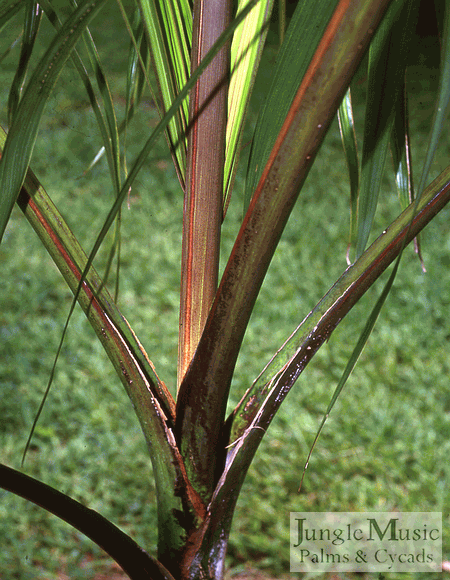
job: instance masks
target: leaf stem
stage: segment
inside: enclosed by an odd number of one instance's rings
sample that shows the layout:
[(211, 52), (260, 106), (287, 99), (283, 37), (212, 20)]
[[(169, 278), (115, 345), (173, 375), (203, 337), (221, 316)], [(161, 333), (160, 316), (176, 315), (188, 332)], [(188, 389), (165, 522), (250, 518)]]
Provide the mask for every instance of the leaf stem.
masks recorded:
[[(200, 77), (190, 94), (190, 116), (189, 123), (186, 184), (183, 226), (179, 351), (178, 362), (178, 384), (179, 386), (195, 351), (217, 289), (220, 245), (220, 229), (222, 220), (223, 178), (227, 105), (227, 89), (229, 69), (229, 43), (226, 43)], [(192, 73), (228, 25), (231, 13), (231, 4), (229, 0), (197, 0), (194, 4), (192, 63)]]
[(24, 498), (42, 507), (49, 512), (54, 514), (80, 531), (108, 553), (123, 569), (129, 576), (131, 580), (173, 580), (172, 576), (161, 563), (147, 553), (127, 535), (100, 514), (42, 482), (5, 465), (0, 464), (0, 487)]

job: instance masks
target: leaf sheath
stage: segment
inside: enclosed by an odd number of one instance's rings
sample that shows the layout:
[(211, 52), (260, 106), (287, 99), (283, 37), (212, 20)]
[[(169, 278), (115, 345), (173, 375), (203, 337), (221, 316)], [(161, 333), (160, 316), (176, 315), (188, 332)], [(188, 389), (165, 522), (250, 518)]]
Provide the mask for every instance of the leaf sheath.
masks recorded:
[[(186, 185), (184, 208), (183, 232), (179, 344), (178, 367), (178, 384), (180, 384), (196, 348), (217, 289), (220, 246), (220, 230), (222, 219), (223, 187), (223, 172), (225, 156), (225, 139), (227, 108), (227, 86), (229, 70), (229, 43), (226, 43), (200, 77), (190, 95), (190, 118), (189, 122)], [(193, 72), (230, 22), (231, 3), (227, 0), (197, 0), (194, 4), (193, 46), (191, 62)]]

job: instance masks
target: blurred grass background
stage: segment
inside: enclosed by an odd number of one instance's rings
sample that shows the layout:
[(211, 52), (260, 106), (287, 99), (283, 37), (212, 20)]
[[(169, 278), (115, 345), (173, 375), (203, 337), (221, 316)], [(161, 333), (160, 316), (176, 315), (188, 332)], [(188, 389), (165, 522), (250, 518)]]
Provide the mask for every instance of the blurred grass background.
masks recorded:
[[(410, 247), (405, 253), (400, 273), (373, 335), (333, 412), (314, 452), (300, 495), (297, 491), (306, 457), (320, 422), (370, 308), (382, 288), (379, 282), (339, 327), (310, 364), (275, 418), (246, 480), (236, 513), (227, 562), (232, 574), (254, 567), (280, 577), (289, 571), (289, 511), (442, 511), (448, 525), (450, 462), (449, 313), (450, 261), (449, 212), (445, 209), (421, 236), (426, 274)], [(81, 311), (76, 312), (58, 365), (56, 379), (25, 463), (25, 470), (104, 514), (152, 552), (156, 543), (156, 512), (151, 467), (139, 426), (125, 393)], [(230, 402), (232, 408), (271, 356), (346, 267), (345, 256), (348, 234), (348, 181), (336, 122), (328, 135), (288, 225), (261, 292), (237, 366)], [(19, 468), (24, 444), (44, 390), (70, 303), (70, 293), (20, 212), (15, 210), (0, 250), (0, 441), (2, 462)], [(151, 357), (161, 378), (174, 390), (176, 370), (182, 195), (165, 143), (161, 140), (131, 193), (122, 224), (122, 262), (119, 305)], [(98, 130), (74, 69), (69, 64), (50, 102), (31, 165), (83, 245), (89, 250), (112, 201), (106, 161), (100, 162), (87, 176), (83, 173), (101, 145)], [(39, 508), (0, 490), (0, 579), (89, 579), (107, 568), (110, 561), (90, 541)], [(419, 64), (410, 71), (414, 157), (421, 167), (436, 85), (436, 73), (432, 66), (437, 43), (424, 33)], [(109, 4), (92, 28), (105, 62), (118, 111), (123, 112), (124, 69), (128, 46), (114, 2)], [(246, 149), (223, 230), (223, 266), (240, 224)], [(127, 155), (130, 161), (157, 121), (156, 111), (149, 98), (127, 133)], [(271, 34), (256, 88), (250, 121), (254, 122), (268, 82), (276, 52), (275, 36)], [(385, 201), (375, 226), (378, 233), (400, 212), (391, 176), (385, 180)], [(0, 84), (1, 124), (6, 125), (6, 94), (18, 55), (17, 51), (3, 59)], [(448, 164), (450, 139), (446, 130), (433, 170), (435, 175)], [(355, 96), (359, 121), (365, 87), (362, 75)], [(450, 559), (450, 538), (447, 526), (444, 535), (444, 558)], [(96, 264), (101, 272), (106, 250)], [(108, 58), (113, 40), (115, 60)], [(10, 33), (3, 30), (5, 47)]]

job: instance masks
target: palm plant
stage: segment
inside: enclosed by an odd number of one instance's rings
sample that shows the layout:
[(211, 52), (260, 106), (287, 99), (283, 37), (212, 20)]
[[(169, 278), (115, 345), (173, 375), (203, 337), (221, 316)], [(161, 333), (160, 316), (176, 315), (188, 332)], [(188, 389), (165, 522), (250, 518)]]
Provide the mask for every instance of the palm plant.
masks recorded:
[[(430, 142), (418, 187), (413, 189), (405, 77), (421, 2), (415, 1), (306, 0), (298, 4), (282, 42), (269, 90), (255, 128), (247, 170), (244, 218), (222, 277), (218, 283), (221, 226), (230, 198), (242, 143), (244, 122), (273, 7), (271, 0), (193, 0), (138, 0), (118, 3), (131, 41), (123, 123), (118, 123), (107, 79), (88, 26), (109, 0), (86, 0), (62, 10), (48, 0), (7, 0), (0, 5), (0, 23), (5, 27), (16, 18), (24, 20), (20, 56), (8, 97), (8, 131), (1, 134), (0, 194), (0, 238), (5, 231), (14, 203), (18, 204), (75, 295), (69, 317), (79, 302), (121, 379), (138, 417), (153, 464), (158, 497), (158, 554), (153, 558), (104, 518), (64, 495), (10, 467), (1, 465), (0, 484), (65, 519), (103, 547), (132, 578), (221, 578), (234, 509), (247, 471), (273, 416), (302, 371), (342, 319), (392, 262), (396, 262), (388, 281), (369, 318), (331, 402), (331, 409), (367, 340), (396, 275), (403, 249), (448, 202), (450, 194), (450, 168), (425, 188), (449, 96), (449, 2), (436, 3), (442, 43), (441, 78)], [(248, 321), (277, 244), (326, 133), (338, 113), (350, 178), (352, 214), (348, 268), (266, 365), (230, 415), (226, 414), (230, 385)], [(177, 395), (173, 397), (128, 323), (107, 288), (115, 256), (120, 254), (120, 210), (155, 142), (164, 132), (184, 194)], [(29, 166), (42, 115), (64, 65), (71, 58), (90, 100), (103, 140), (99, 154), (107, 158), (115, 200), (92, 249), (86, 254)], [(146, 87), (152, 92), (161, 120), (133, 162), (126, 163), (121, 145)], [(403, 211), (367, 250), (389, 147), (391, 151)], [(361, 164), (357, 157), (350, 88), (359, 66), (367, 66), (368, 86)], [(114, 232), (106, 274), (101, 277), (92, 266), (96, 255), (112, 226)], [(40, 22), (46, 17), (55, 29), (54, 37), (40, 38)], [(35, 57), (37, 38), (45, 44), (44, 53)], [(86, 57), (94, 73), (87, 72)], [(83, 39), (84, 53), (77, 52)]]

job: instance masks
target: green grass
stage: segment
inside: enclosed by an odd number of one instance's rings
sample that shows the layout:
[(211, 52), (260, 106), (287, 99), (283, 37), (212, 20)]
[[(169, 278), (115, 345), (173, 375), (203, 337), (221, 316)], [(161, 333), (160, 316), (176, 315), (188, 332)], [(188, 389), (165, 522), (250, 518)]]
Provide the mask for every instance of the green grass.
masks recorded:
[[(427, 275), (410, 249), (406, 251), (398, 280), (364, 353), (330, 417), (314, 453), (300, 495), (297, 491), (307, 453), (370, 307), (381, 290), (379, 283), (324, 345), (287, 398), (263, 442), (246, 480), (236, 513), (227, 564), (235, 573), (248, 565), (279, 575), (289, 571), (289, 511), (443, 511), (448, 523), (450, 434), (449, 335), (450, 244), (447, 233), (448, 209), (427, 228), (422, 239)], [(152, 551), (156, 544), (155, 491), (145, 444), (127, 397), (80, 310), (76, 312), (58, 366), (55, 381), (25, 464), (26, 471), (102, 512)], [(291, 218), (260, 295), (238, 362), (231, 398), (235, 404), (270, 357), (346, 267), (348, 185), (336, 124), (331, 130)], [(19, 467), (24, 444), (44, 390), (70, 302), (69, 292), (23, 217), (16, 209), (0, 249), (2, 272), (0, 280), (0, 427), (1, 462)], [(176, 370), (182, 194), (162, 140), (131, 194), (128, 209), (124, 207), (120, 307), (144, 345), (159, 374), (173, 392)], [(59, 84), (39, 137), (32, 166), (86, 249), (90, 247), (112, 200), (105, 161), (83, 178), (83, 171), (99, 147), (98, 132), (71, 69)], [(0, 579), (53, 579), (63, 570), (74, 580), (90, 578), (108, 562), (99, 549), (56, 518), (0, 490)], [(418, 70), (412, 80), (416, 87), (415, 105), (422, 108), (418, 121), (415, 155), (421, 159), (430, 111), (433, 78)], [(224, 263), (241, 218), (243, 178), (240, 174), (224, 228)], [(129, 154), (132, 159), (134, 140), (141, 143), (156, 120), (155, 111), (148, 102), (128, 134)], [(390, 180), (386, 180), (387, 201), (378, 218), (377, 232), (399, 211)], [(436, 171), (448, 161), (449, 138), (435, 164)], [(121, 90), (120, 69), (110, 67), (115, 89)], [(115, 14), (106, 15), (101, 31), (113, 29)], [(450, 538), (447, 526), (444, 538), (444, 558), (450, 558)], [(87, 203), (91, 212), (89, 221), (76, 219)], [(5, 61), (4, 80), (13, 61)], [(258, 88), (254, 109), (262, 98)], [(97, 264), (102, 268), (106, 251)], [(120, 110), (120, 93), (115, 97)], [(265, 66), (270, 67), (270, 51)]]

